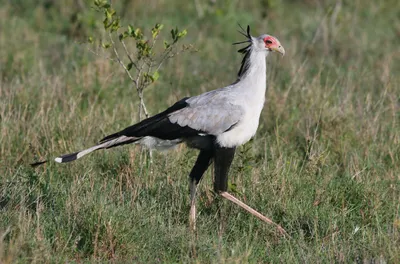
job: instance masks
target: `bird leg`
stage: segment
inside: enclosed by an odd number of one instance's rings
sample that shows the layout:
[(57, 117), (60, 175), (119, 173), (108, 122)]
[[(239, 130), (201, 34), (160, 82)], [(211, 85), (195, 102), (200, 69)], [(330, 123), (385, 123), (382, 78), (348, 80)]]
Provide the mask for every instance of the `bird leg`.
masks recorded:
[(214, 190), (217, 194), (218, 193), (222, 191), (227, 191), (228, 185), (228, 173), (235, 154), (235, 148), (225, 148), (217, 146), (215, 150), (214, 163), (215, 161), (214, 170)]
[(201, 150), (195, 164), (190, 173), (189, 177), (190, 203), (190, 212), (189, 217), (190, 227), (192, 231), (196, 231), (196, 205), (195, 200), (196, 196), (197, 186), (201, 179), (204, 173), (209, 166), (212, 160), (213, 155), (213, 151)]
[(228, 184), (228, 175), (229, 169), (234, 157), (235, 148), (225, 148), (217, 146), (215, 153), (214, 159), (215, 163), (214, 191), (216, 192), (224, 198), (234, 203), (247, 211), (258, 218), (267, 223), (275, 225), (281, 234), (290, 237), (287, 233), (282, 227), (244, 203), (233, 196), (227, 192)]
[(196, 205), (195, 201), (197, 186), (196, 180), (194, 179), (190, 179), (189, 187), (190, 189), (190, 210), (189, 219), (190, 229), (193, 231), (197, 230), (196, 229)]
[[(218, 194), (224, 191), (227, 191), (228, 187), (228, 175), (229, 169), (233, 160), (235, 152), (235, 148), (230, 148), (220, 147), (217, 143), (216, 145), (214, 159), (214, 191)], [(221, 237), (224, 229), (225, 225), (224, 213), (222, 212), (222, 208), (219, 208), (219, 218), (220, 226), (219, 237)]]

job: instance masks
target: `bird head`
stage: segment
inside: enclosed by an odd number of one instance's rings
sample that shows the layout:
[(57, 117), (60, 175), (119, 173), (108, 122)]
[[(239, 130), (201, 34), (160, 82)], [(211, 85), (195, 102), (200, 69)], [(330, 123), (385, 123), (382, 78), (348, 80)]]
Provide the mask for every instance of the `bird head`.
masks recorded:
[(275, 37), (268, 35), (264, 34), (256, 38), (253, 38), (253, 42), (255, 46), (256, 46), (258, 50), (266, 50), (270, 52), (277, 52), (281, 54), (283, 56), (285, 55), (285, 51), (279, 40)]
[(250, 27), (248, 26), (246, 31), (239, 25), (242, 31), (238, 31), (247, 38), (247, 40), (239, 42), (234, 43), (235, 45), (237, 44), (250, 43), (248, 46), (239, 50), (240, 53), (245, 53), (251, 48), (254, 50), (259, 51), (263, 51), (267, 54), (270, 52), (277, 52), (283, 55), (284, 57), (285, 51), (279, 40), (277, 38), (270, 35), (264, 34), (258, 37), (252, 37), (250, 34)]

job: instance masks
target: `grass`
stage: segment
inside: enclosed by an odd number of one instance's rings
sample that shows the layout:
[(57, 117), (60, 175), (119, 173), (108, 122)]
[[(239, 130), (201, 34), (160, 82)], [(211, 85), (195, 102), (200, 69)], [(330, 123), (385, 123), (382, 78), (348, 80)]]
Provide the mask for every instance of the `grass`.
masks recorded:
[(155, 154), (153, 164), (148, 164), (140, 148), (129, 146), (97, 153), (71, 164), (61, 165), (52, 163), (33, 170), (28, 164), (35, 159), (48, 158), (90, 146), (104, 136), (135, 122), (138, 100), (125, 75), (118, 65), (92, 54), (79, 42), (87, 34), (97, 32), (96, 15), (84, 1), (63, 0), (58, 2), (40, 1), (36, 5), (3, 3), (0, 9), (0, 235), (0, 263), (116, 262), (155, 263), (197, 262), (256, 263), (400, 263), (400, 217), (399, 208), (400, 186), (400, 118), (399, 114), (400, 74), (399, 1), (344, 1), (340, 6), (334, 1), (325, 1), (323, 5), (313, 1), (221, 1), (201, 3), (176, 1), (126, 1), (127, 8), (120, 1), (116, 7), (124, 11), (124, 20), (148, 28), (157, 22), (188, 29), (187, 43), (193, 43), (200, 51), (181, 55), (163, 67), (160, 79), (144, 93), (149, 111), (154, 114), (181, 98), (224, 86), (234, 81), (241, 58), (231, 43), (242, 39), (236, 32), (238, 22), (251, 25), (253, 34), (269, 33), (279, 38), (287, 53), (284, 58), (272, 55), (268, 59), (268, 93), (257, 134), (252, 141), (239, 148), (230, 175), (230, 182), (236, 185), (236, 195), (284, 227), (294, 239), (282, 239), (272, 228), (233, 205), (213, 197), (211, 171), (207, 172), (201, 185), (198, 200), (198, 234), (195, 242), (196, 256), (192, 255), (188, 219), (189, 201), (187, 176), (196, 157), (196, 152), (183, 146), (171, 152)]

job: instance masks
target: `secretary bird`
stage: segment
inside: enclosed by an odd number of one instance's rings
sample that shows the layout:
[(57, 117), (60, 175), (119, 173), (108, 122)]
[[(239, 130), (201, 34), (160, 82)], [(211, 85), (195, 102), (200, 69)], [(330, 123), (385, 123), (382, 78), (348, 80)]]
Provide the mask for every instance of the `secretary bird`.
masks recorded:
[[(118, 132), (105, 137), (96, 146), (74, 153), (65, 155), (55, 158), (55, 162), (62, 163), (71, 162), (99, 149), (107, 149), (131, 143), (143, 145), (151, 149), (166, 149), (185, 142), (189, 147), (201, 150), (189, 176), (191, 206), (189, 219), (191, 228), (195, 231), (196, 210), (195, 199), (197, 186), (208, 167), (214, 161), (214, 191), (229, 200), (240, 206), (262, 220), (275, 225), (282, 234), (286, 234), (284, 229), (231, 195), (227, 192), (228, 182), (228, 172), (234, 157), (236, 147), (248, 142), (255, 134), (259, 124), (260, 115), (264, 105), (266, 88), (266, 57), (272, 52), (277, 52), (284, 55), (285, 51), (277, 38), (266, 34), (256, 37), (250, 36), (250, 27), (248, 26), (246, 31), (242, 28), (241, 34), (247, 39), (233, 44), (249, 44), (237, 52), (244, 54), (237, 80), (233, 84), (192, 97), (182, 99), (164, 111)], [(38, 166), (46, 161), (33, 164)]]

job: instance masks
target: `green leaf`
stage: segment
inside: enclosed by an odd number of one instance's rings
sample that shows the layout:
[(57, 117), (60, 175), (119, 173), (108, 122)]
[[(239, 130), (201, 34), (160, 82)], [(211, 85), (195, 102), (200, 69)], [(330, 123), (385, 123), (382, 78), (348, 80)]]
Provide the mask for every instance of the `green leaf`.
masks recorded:
[(187, 30), (186, 29), (184, 30), (179, 33), (178, 33), (177, 37), (178, 35), (178, 38), (181, 38), (185, 36), (186, 34), (187, 36)]
[(109, 8), (110, 6), (110, 5), (107, 0), (95, 0), (94, 3), (95, 6), (99, 8)]
[(143, 34), (142, 34), (140, 29), (138, 27), (135, 31), (134, 29), (133, 36), (135, 39), (141, 39), (143, 38)]
[(158, 23), (153, 27), (155, 28), (152, 28), (152, 35), (153, 39), (157, 37), (163, 27), (163, 25)]
[(162, 30), (164, 26), (165, 25), (161, 24), (157, 23), (156, 26), (159, 30)]
[(171, 35), (174, 42), (175, 42), (176, 38), (176, 35), (178, 31), (177, 27), (174, 31), (174, 29), (171, 30)]
[(119, 17), (117, 18), (112, 22), (111, 27), (111, 32), (117, 31), (121, 26), (120, 25), (120, 19)]
[(154, 82), (154, 80), (153, 76), (149, 75), (146, 73), (144, 74), (145, 82), (150, 82), (150, 83)]
[(116, 13), (116, 11), (115, 10), (111, 8), (107, 8), (105, 11), (105, 13), (106, 17), (110, 20), (112, 20), (114, 16)]
[(128, 71), (132, 69), (133, 63), (131, 62), (127, 65), (127, 69)]
[(152, 34), (153, 40), (159, 33), (159, 31), (157, 29), (153, 28), (152, 30)]
[(167, 49), (170, 47), (170, 44), (166, 41), (164, 39), (164, 48)]
[(107, 30), (108, 30), (112, 23), (107, 19), (107, 16), (103, 21), (104, 29)]
[(128, 28), (127, 32), (129, 35), (133, 35), (131, 34), (135, 31), (134, 30), (133, 26), (129, 25), (128, 24)]
[(121, 41), (129, 36), (129, 33), (126, 31), (124, 32), (123, 33), (119, 35), (119, 40)]
[(143, 57), (143, 56), (148, 57), (150, 56), (152, 52), (150, 46), (149, 47), (149, 42), (142, 39), (136, 42), (136, 46), (138, 50), (138, 57), (139, 59)]
[(93, 37), (89, 36), (91, 37), (88, 37), (88, 42), (92, 44), (94, 42)]
[(156, 70), (156, 72), (154, 72), (152, 78), (153, 76), (153, 81), (157, 81), (159, 78), (159, 74)]
[(102, 47), (105, 49), (107, 49), (111, 47), (111, 44), (109, 43), (102, 43)]
[(171, 34), (173, 41), (173, 43), (176, 43), (179, 39), (183, 37), (187, 34), (187, 30), (186, 29), (180, 32), (179, 33), (178, 28), (176, 28), (171, 30)]

